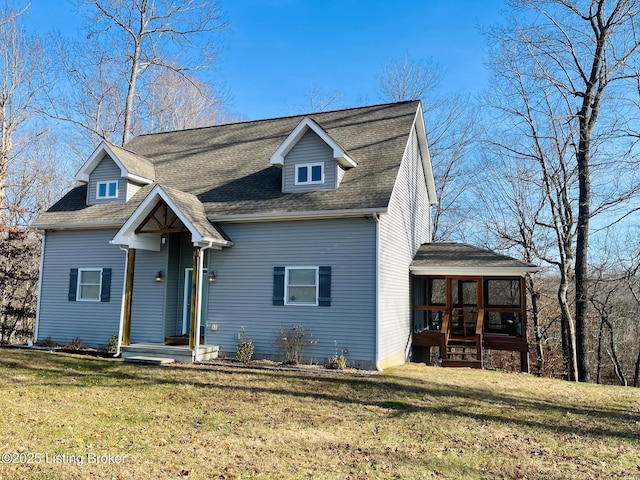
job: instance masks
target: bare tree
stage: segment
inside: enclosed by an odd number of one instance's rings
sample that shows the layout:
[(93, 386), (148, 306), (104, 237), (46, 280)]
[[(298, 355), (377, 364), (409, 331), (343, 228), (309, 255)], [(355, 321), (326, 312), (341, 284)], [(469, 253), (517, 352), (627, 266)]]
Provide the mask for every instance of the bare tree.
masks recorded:
[(29, 141), (26, 136), (18, 137), (21, 130), (33, 122), (38, 113), (37, 100), (46, 83), (43, 73), (43, 52), (39, 37), (26, 35), (20, 23), (20, 16), (24, 10), (20, 11), (5, 7), (0, 13), (0, 224), (8, 224), (10, 213), (10, 206), (7, 202), (7, 184), (9, 177), (10, 165), (17, 152)]
[[(166, 72), (179, 76), (199, 89), (203, 82), (194, 79), (193, 72), (213, 67), (217, 53), (216, 32), (226, 27), (216, 2), (203, 0), (77, 0), (87, 14), (88, 38), (68, 53), (62, 66), (65, 81), (73, 85), (74, 97), (66, 105), (56, 97), (54, 104), (54, 117), (70, 121), (115, 142), (126, 143), (132, 134), (150, 131), (159, 120), (139, 115), (144, 109), (143, 98), (158, 92), (159, 85), (153, 83)], [(220, 96), (206, 94), (202, 98), (208, 98), (214, 107)]]
[(507, 26), (490, 31), (493, 42), (493, 69), (502, 102), (509, 103), (509, 107), (497, 105), (508, 117), (505, 127), (524, 132), (529, 141), (528, 147), (517, 152), (504, 143), (505, 150), (539, 162), (546, 186), (554, 194), (549, 196), (549, 207), (558, 214), (550, 225), (556, 233), (561, 274), (568, 276), (567, 268), (574, 260), (575, 318), (571, 320), (568, 312), (564, 312), (571, 348), (575, 343), (575, 352), (570, 352), (575, 376), (580, 381), (589, 381), (587, 332), (589, 234), (591, 218), (602, 213), (624, 217), (635, 207), (628, 205), (638, 188), (638, 176), (629, 173), (634, 158), (632, 141), (626, 132), (637, 129), (633, 117), (625, 116), (632, 104), (630, 85), (637, 86), (639, 41), (636, 21), (640, 3), (634, 0), (574, 0), (512, 0), (511, 4), (520, 16), (512, 18)]
[(468, 96), (455, 93), (444, 98), (436, 94), (442, 78), (442, 69), (430, 61), (414, 62), (405, 54), (402, 58), (391, 61), (382, 68), (382, 73), (378, 76), (379, 94), (384, 101), (422, 100), (430, 152), (432, 160), (438, 198), (438, 204), (434, 206), (432, 214), (432, 240), (455, 239), (464, 239), (465, 235), (463, 226), (468, 217), (468, 209), (464, 208), (465, 194), (473, 182), (473, 178), (469, 150), (475, 139), (475, 114)]

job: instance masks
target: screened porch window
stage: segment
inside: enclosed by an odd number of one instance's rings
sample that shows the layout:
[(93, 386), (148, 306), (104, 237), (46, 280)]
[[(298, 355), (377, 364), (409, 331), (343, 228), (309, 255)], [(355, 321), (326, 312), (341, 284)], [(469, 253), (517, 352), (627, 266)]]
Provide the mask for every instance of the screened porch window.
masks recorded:
[(444, 314), (446, 310), (446, 282), (444, 277), (416, 277), (414, 283), (414, 305), (422, 307), (414, 310), (414, 331), (418, 332), (426, 330), (437, 331), (441, 329)]

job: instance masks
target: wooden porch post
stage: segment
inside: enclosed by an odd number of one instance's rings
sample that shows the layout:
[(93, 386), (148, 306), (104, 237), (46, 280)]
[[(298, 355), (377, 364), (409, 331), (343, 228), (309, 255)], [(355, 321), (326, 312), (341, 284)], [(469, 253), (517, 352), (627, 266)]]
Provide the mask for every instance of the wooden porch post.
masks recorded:
[(197, 301), (199, 293), (198, 291), (199, 279), (199, 265), (200, 247), (194, 247), (193, 254), (193, 267), (192, 280), (191, 303), (189, 341), (189, 348), (194, 351), (195, 347), (196, 333), (199, 334), (196, 330), (196, 319), (198, 302)]
[(123, 321), (123, 330), (122, 345), (130, 345), (131, 321), (132, 301), (134, 276), (136, 249), (130, 248), (127, 251), (127, 273), (125, 281), (124, 310)]

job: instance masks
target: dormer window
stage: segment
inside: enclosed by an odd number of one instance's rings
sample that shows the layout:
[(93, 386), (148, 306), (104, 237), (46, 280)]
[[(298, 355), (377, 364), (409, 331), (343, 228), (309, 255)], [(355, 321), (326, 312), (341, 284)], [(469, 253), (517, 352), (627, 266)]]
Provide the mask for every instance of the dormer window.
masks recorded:
[(311, 164), (298, 164), (295, 168), (295, 185), (319, 184), (324, 183), (324, 163), (313, 163)]
[(113, 199), (118, 197), (118, 181), (110, 181), (108, 182), (97, 182), (96, 197), (98, 199)]

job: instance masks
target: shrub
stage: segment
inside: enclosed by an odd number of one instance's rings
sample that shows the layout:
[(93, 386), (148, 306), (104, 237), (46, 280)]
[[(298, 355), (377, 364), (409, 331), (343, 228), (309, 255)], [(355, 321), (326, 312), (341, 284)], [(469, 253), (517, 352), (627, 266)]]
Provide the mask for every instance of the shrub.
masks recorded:
[(58, 345), (52, 340), (53, 339), (49, 336), (39, 341), (38, 340), (37, 345), (42, 347), (49, 348), (55, 347)]
[(309, 336), (304, 327), (297, 325), (293, 325), (290, 329), (281, 328), (277, 339), (277, 343), (284, 359), (283, 364), (295, 365), (299, 363), (303, 357), (305, 348), (309, 341)]
[(117, 351), (118, 339), (118, 335), (113, 335), (110, 340), (106, 343), (103, 349), (107, 352), (114, 353)]
[(239, 361), (244, 363), (248, 363), (251, 361), (254, 351), (254, 346), (251, 340), (247, 340), (245, 337), (245, 327), (241, 326), (242, 330), (240, 340), (237, 346), (236, 356), (235, 359)]
[(79, 337), (75, 337), (74, 339), (70, 340), (68, 344), (64, 347), (70, 350), (80, 350), (82, 347), (82, 339)]
[(337, 341), (334, 340), (335, 352), (334, 356), (330, 357), (327, 362), (325, 366), (329, 369), (342, 370), (346, 369), (346, 357), (342, 354), (339, 355), (338, 352)]

